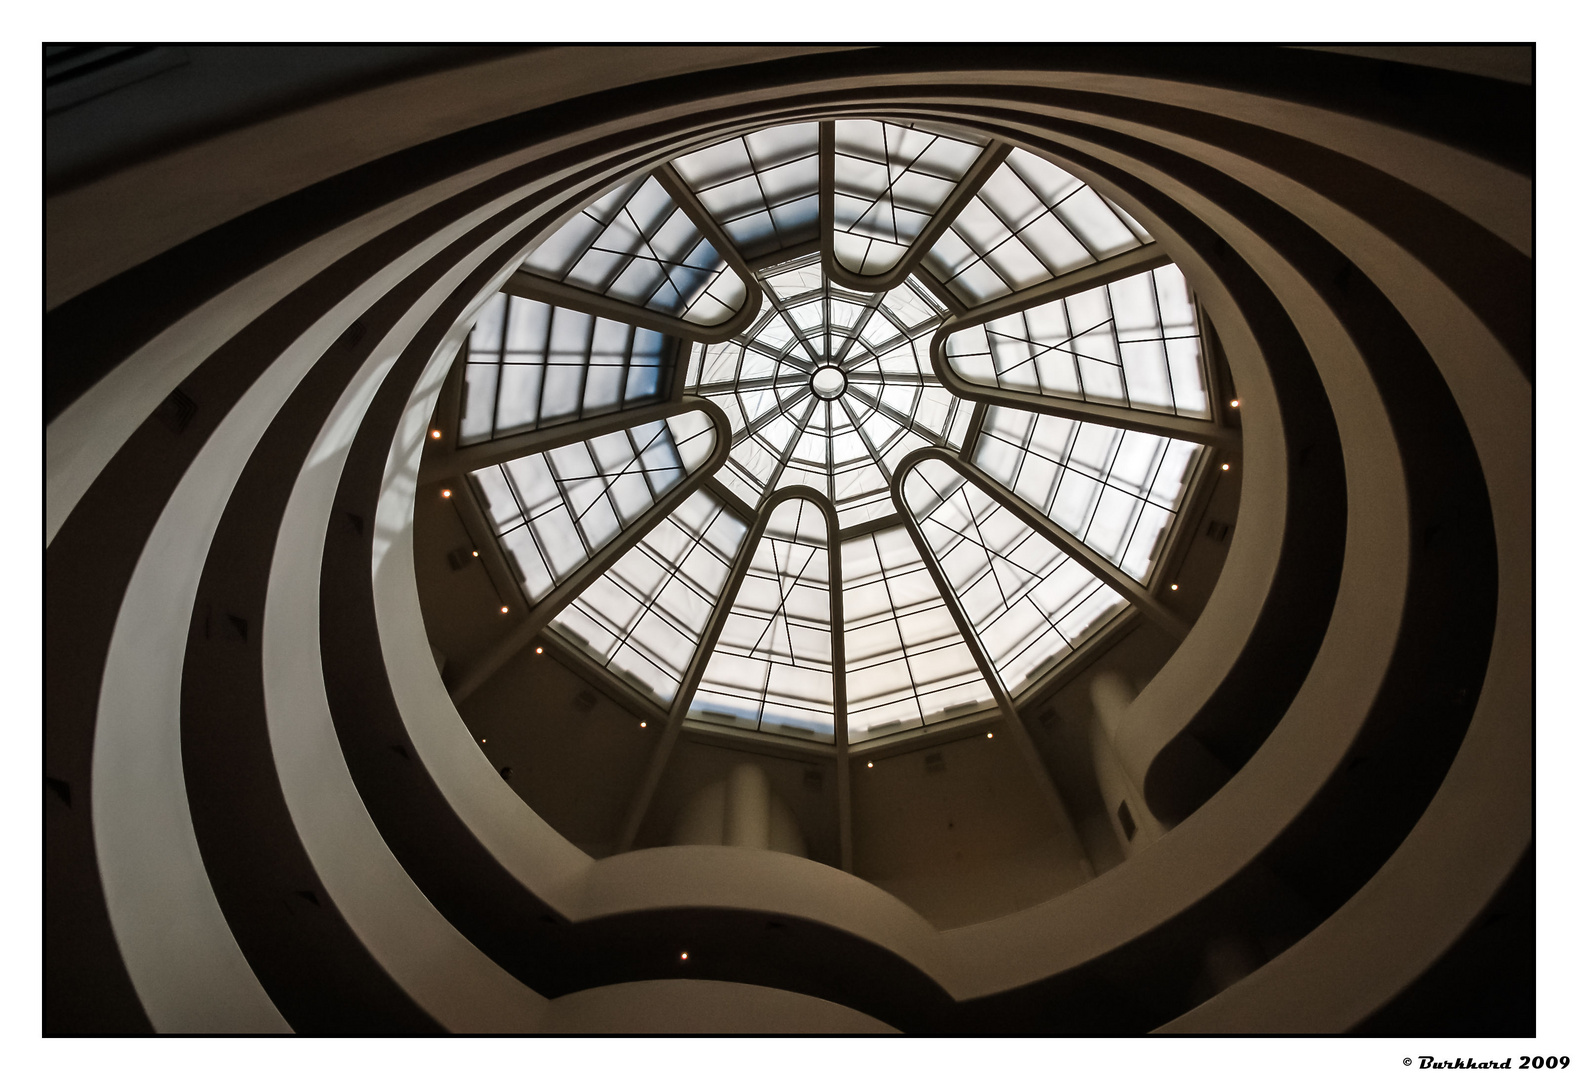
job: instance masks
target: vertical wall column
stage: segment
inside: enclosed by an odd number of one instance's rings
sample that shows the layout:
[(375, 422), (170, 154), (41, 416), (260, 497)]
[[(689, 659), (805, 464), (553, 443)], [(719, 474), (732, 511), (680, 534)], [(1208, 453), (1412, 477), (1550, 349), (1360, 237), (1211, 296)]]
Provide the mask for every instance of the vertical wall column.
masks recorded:
[(836, 510), (827, 507), (829, 531), (828, 536), (831, 639), (834, 703), (835, 762), (838, 808), (840, 869), (853, 873), (852, 813), (850, 785), (850, 758), (847, 711), (848, 703), (842, 593), (842, 574), (841, 541), (838, 533)]
[(1086, 878), (1094, 877), (1093, 865), (1072, 820), (1006, 688), (932, 551), (902, 494), (902, 483), (912, 467), (926, 451), (917, 451), (906, 457), (895, 470), (892, 489), (895, 508), (995, 700), (1005, 727), (1024, 759), (1032, 780), (1041, 792), (1059, 828), (1065, 832), (1079, 851)]
[(1124, 716), (1136, 696), (1136, 691), (1126, 676), (1117, 671), (1103, 670), (1094, 675), (1089, 688), (1094, 714), (1090, 735), (1093, 759), (1092, 764), (1108, 817), (1126, 857), (1147, 846), (1160, 836), (1161, 828), (1144, 804), (1139, 782), (1129, 774), (1115, 748)]
[(768, 777), (760, 765), (753, 763), (741, 763), (732, 769), (727, 780), (723, 829), (723, 843), (728, 846), (768, 850), (770, 845), (771, 807), (771, 791)]

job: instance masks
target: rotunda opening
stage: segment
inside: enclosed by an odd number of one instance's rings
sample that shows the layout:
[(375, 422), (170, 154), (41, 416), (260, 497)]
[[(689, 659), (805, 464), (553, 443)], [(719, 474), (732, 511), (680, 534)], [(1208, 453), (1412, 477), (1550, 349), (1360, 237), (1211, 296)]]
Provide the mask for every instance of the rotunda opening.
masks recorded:
[[(772, 850), (794, 850), (878, 882), (940, 926), (965, 925), (1062, 892), (1113, 866), (1153, 833), (1126, 833), (1116, 791), (1064, 744), (1091, 715), (1088, 668), (1098, 663), (1143, 686), (1188, 630), (1175, 591), (1160, 602), (1153, 591), (1184, 576), (1192, 615), (1215, 573), (1187, 569), (1189, 494), (1221, 499), (1212, 519), (1231, 520), (1239, 470), (1224, 474), (1220, 408), (1190, 287), (1139, 223), (1057, 166), (1024, 150), (887, 122), (837, 120), (825, 147), (815, 124), (781, 126), (679, 157), (668, 171), (624, 181), (535, 249), (476, 319), (450, 416), (469, 470), (436, 551), (477, 550), (522, 620), (505, 645), (449, 660), (451, 693), (500, 769), (595, 726), (608, 789), (595, 799), (539, 776), (512, 785), (543, 816), (594, 854), (752, 836)], [(917, 777), (978, 817), (981, 856), (967, 876), (933, 896), (937, 853), (965, 841), (952, 821), (934, 836), (910, 811)], [(984, 854), (1009, 826), (1035, 866), (1033, 886)], [(774, 162), (755, 211), (730, 201), (762, 159)], [(742, 803), (724, 781), (740, 764), (760, 764), (767, 779)], [(835, 786), (838, 760), (875, 752), (885, 763)], [(1011, 757), (990, 730), (1006, 723), (1033, 732)], [(891, 199), (865, 184), (872, 165), (897, 184)], [(952, 222), (923, 236), (915, 223), (936, 212)], [(805, 186), (786, 203), (779, 181), (792, 172)], [(549, 646), (518, 662), (512, 641)], [(834, 212), (864, 192), (855, 221)], [(493, 544), (475, 545), (456, 509)], [(977, 156), (990, 151), (990, 166), (964, 180)], [(616, 414), (638, 407), (646, 414), (621, 428)], [(668, 732), (654, 755), (645, 732)], [(833, 166), (825, 199), (818, 163)]]

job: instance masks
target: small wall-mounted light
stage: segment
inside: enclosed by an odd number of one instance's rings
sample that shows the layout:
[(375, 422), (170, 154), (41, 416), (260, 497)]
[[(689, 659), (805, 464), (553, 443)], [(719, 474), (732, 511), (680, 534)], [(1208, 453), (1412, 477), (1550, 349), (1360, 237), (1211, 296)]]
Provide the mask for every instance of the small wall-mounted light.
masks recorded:
[(869, 761), (867, 763), (867, 768), (869, 769), (874, 767), (874, 763)]
[(1223, 471), (1227, 471), (1230, 469), (1230, 465), (1227, 463), (1223, 463), (1221, 467)]
[(479, 740), (482, 744), (486, 744), (486, 740), (487, 739), (483, 738)]
[(540, 646), (535, 648), (535, 654), (542, 654), (544, 649)]
[(438, 429), (433, 429), (430, 434), (432, 439), (437, 440), (441, 438), (441, 431)]
[(989, 732), (985, 735), (987, 739), (991, 739), (994, 738), (993, 733)]
[(443, 489), (440, 493), (441, 497), (446, 499), (451, 497), (452, 493), (450, 489)]
[(1235, 398), (1230, 401), (1229, 404), (1231, 408), (1238, 408), (1240, 405), (1240, 400)]
[(473, 549), (472, 553), (473, 557), (479, 557), (479, 551)]
[(684, 961), (688, 960), (688, 952), (680, 952), (680, 960)]
[(1176, 583), (1170, 585), (1170, 589), (1173, 591), (1177, 591), (1179, 587)]
[(501, 614), (508, 614), (509, 610), (508, 605), (503, 605), (500, 609)]

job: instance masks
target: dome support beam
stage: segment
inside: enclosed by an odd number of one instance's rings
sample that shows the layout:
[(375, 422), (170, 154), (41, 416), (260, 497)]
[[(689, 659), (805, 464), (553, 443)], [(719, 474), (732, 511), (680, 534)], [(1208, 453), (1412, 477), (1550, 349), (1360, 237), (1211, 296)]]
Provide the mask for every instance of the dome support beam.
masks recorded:
[(807, 385), (793, 395), (749, 422), (731, 441), (731, 445), (737, 445), (766, 427), (771, 421), (797, 407), (811, 392)]
[(835, 708), (835, 740), (842, 732), (844, 745), (840, 802), (841, 867), (848, 871), (850, 861), (847, 768), (847, 727), (841, 702), (845, 696), (842, 658), (841, 581), (837, 559), (836, 515), (826, 496), (808, 487), (792, 486), (771, 493), (757, 511), (731, 565), (720, 596), (709, 617), (689, 667), (669, 709), (662, 736), (628, 810), (615, 848), (616, 854), (631, 850), (683, 729), (684, 721), (703, 675), (747, 575), (753, 557), (777, 505), (796, 498), (813, 502), (827, 517), (829, 535), (830, 589), (833, 617), (833, 653)]
[(598, 317), (642, 327), (654, 331), (703, 343), (717, 343), (725, 341), (748, 328), (759, 312), (761, 300), (760, 290), (748, 288), (745, 302), (740, 312), (725, 322), (710, 326), (690, 322), (633, 304), (549, 279), (524, 270), (518, 270), (502, 284), (501, 291), (513, 295), (579, 311)]
[(946, 320), (932, 337), (930, 352), (933, 374), (950, 392), (962, 399), (1195, 442), (1235, 453), (1242, 445), (1240, 430), (1211, 421), (1080, 400), (990, 387), (967, 381), (954, 370), (946, 351), (946, 341), (956, 332), (1096, 288), (1167, 264), (1173, 261), (1152, 244), (1083, 269)]
[(756, 512), (741, 497), (721, 481), (714, 475), (705, 478), (702, 483), (702, 488), (718, 501), (727, 507), (746, 524), (747, 528), (755, 522)]
[(1095, 876), (1089, 854), (1013, 701), (924, 535), (902, 496), (902, 481), (914, 465), (930, 455), (950, 461), (950, 455), (939, 448), (927, 447), (908, 454), (896, 470), (892, 484), (892, 498), (901, 520), (996, 702), (1004, 725), (1022, 755), (1033, 782), (1047, 803), (1057, 827), (1065, 832), (1078, 850), (1087, 880)]
[[(766, 299), (805, 352), (807, 357), (819, 357), (822, 351), (815, 347), (797, 321), (783, 305), (776, 294), (775, 290), (762, 289)], [(815, 360), (807, 361), (793, 355), (792, 350), (784, 349), (774, 359), (795, 369), (809, 372), (815, 364)]]
[[(724, 322), (709, 326), (553, 279), (520, 267), (503, 284), (502, 292), (569, 308), (615, 321), (633, 324), (688, 341), (709, 344), (721, 343), (745, 331), (759, 315), (764, 293), (736, 247), (670, 165), (660, 165), (652, 174), (666, 192), (743, 282), (746, 292), (741, 309)], [(575, 216), (570, 214), (561, 225)], [(625, 199), (634, 194), (634, 186)]]
[(982, 387), (962, 380), (941, 353), (942, 333), (933, 339), (933, 366), (938, 378), (949, 391), (963, 400), (1004, 407), (1182, 440), (1236, 453), (1242, 446), (1240, 431), (1210, 421), (1144, 411), (1126, 407)]
[(1172, 258), (1153, 242), (1110, 257), (968, 309), (967, 313), (949, 318), (940, 329), (941, 336), (1072, 296), (1172, 263)]
[[(840, 265), (834, 253), (834, 214), (826, 211), (820, 215), (822, 262), (824, 273), (835, 283), (860, 292), (881, 293), (893, 288), (914, 272), (933, 245), (1013, 150), (1013, 145), (994, 140), (987, 145), (929, 219), (907, 251), (892, 268), (878, 275), (857, 274)], [(823, 208), (835, 206), (835, 121), (823, 121), (820, 125), (819, 163), (820, 167), (819, 201)]]
[[(895, 472), (893, 483), (895, 505), (899, 504), (901, 486), (910, 469), (923, 460), (934, 458), (945, 462), (963, 477), (980, 488), (1028, 527), (1046, 539), (1140, 610), (1149, 619), (1176, 640), (1182, 640), (1191, 628), (1187, 622), (1163, 606), (1145, 586), (1116, 568), (1113, 564), (974, 464), (949, 451), (934, 447), (919, 448), (906, 457)], [(1209, 450), (1202, 466), (1209, 466)]]
[(457, 448), (451, 441), (447, 451), (440, 449), (438, 444), (425, 456), (420, 467), (418, 483), (424, 485), (442, 481), (455, 482), (461, 477), (485, 468), (643, 424), (666, 419), (695, 407), (695, 401), (664, 400), (574, 422), (546, 427)]
[(926, 289), (948, 308), (956, 316), (967, 314), (969, 309), (922, 263), (914, 268), (913, 276), (924, 285)]

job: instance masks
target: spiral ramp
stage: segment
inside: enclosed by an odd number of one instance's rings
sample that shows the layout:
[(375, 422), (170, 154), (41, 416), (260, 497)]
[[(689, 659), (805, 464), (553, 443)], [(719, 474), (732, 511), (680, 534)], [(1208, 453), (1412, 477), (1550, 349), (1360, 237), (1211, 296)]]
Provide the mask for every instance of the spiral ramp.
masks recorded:
[[(1532, 922), (1532, 91), (1515, 51), (1041, 48), (495, 50), (249, 118), (100, 172), (49, 198), (46, 340), (45, 1026), (49, 1032), (840, 1031), (1101, 1033), (1434, 1031), (1463, 1014), (1492, 1031), (1532, 1029)], [(412, 550), (419, 467), (435, 402), (472, 319), (533, 244), (603, 187), (715, 140), (775, 123), (856, 116), (943, 122), (1030, 148), (1123, 203), (1184, 271), (1217, 331), (1244, 409), (1237, 529), (1217, 585), (1172, 658), (1132, 703), (1116, 749), (1165, 835), (1138, 856), (1053, 900), (942, 932), (890, 893), (831, 866), (774, 852), (702, 846), (651, 847), (593, 860), (518, 798), (476, 746), (432, 661)], [(1463, 1013), (1466, 970), (1495, 973), (1503, 1012)], [(1202, 743), (1227, 774), (1201, 773)]]

